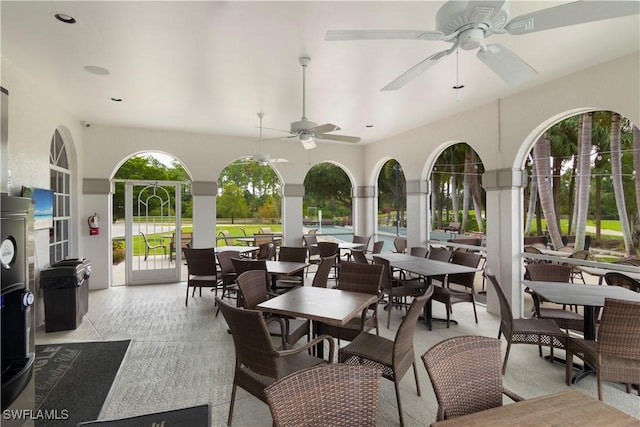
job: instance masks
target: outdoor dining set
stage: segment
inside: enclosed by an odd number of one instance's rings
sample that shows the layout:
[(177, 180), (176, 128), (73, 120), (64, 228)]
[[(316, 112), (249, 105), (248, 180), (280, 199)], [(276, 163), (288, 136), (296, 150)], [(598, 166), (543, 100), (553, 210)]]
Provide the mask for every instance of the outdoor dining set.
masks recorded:
[[(638, 425), (638, 420), (603, 402), (602, 380), (626, 384), (627, 393), (640, 383), (640, 279), (632, 270), (620, 272), (594, 270), (578, 263), (549, 261), (543, 256), (524, 257), (523, 291), (532, 305), (532, 314), (516, 318), (504, 289), (487, 266), (483, 251), (465, 243), (408, 249), (399, 241), (392, 252), (384, 252), (368, 236), (354, 236), (353, 242), (324, 241), (308, 234), (300, 247), (277, 245), (274, 241), (253, 245), (227, 245), (203, 249), (184, 248), (188, 274), (186, 302), (203, 288), (210, 288), (234, 342), (236, 360), (227, 425), (232, 424), (238, 386), (269, 405), (274, 425), (377, 425), (381, 376), (394, 383), (399, 425), (405, 425), (399, 383), (412, 368), (417, 395), (421, 395), (417, 364), (420, 359), (429, 376), (438, 404), (438, 414), (432, 425), (493, 425), (502, 423), (548, 425)], [(590, 374), (597, 375), (599, 399), (571, 389), (563, 392), (526, 400), (502, 386), (512, 344), (536, 345), (540, 356), (547, 347), (551, 362), (565, 356), (567, 386)], [(429, 332), (439, 320), (448, 328), (457, 323), (452, 317), (454, 304), (470, 302), (477, 324), (475, 279), (491, 284), (500, 305), (500, 325), (497, 338), (468, 335), (445, 339), (417, 356), (413, 344), (417, 326)], [(390, 328), (390, 318), (400, 312), (401, 320), (393, 338), (381, 337), (380, 313), (386, 311), (386, 329)], [(447, 318), (438, 319), (433, 316), (433, 301), (443, 303)], [(601, 277), (599, 285), (580, 283), (581, 272)], [(504, 359), (501, 352), (501, 336), (507, 343)], [(578, 370), (573, 363), (574, 356), (584, 362)], [(513, 402), (503, 407), (503, 395)]]

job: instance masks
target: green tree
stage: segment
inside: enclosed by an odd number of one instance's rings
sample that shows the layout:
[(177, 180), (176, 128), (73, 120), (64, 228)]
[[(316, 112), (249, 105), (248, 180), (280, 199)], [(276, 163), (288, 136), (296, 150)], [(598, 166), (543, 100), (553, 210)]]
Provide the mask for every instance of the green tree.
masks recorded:
[(352, 185), (350, 179), (342, 169), (335, 165), (330, 163), (321, 163), (314, 166), (308, 171), (304, 181), (305, 191), (303, 202), (304, 207), (314, 206), (321, 210), (326, 210), (338, 214), (346, 213), (350, 217), (352, 205), (352, 199), (351, 195)]
[(223, 188), (222, 194), (217, 197), (217, 216), (220, 217), (231, 218), (231, 223), (234, 223), (235, 218), (243, 218), (248, 216), (249, 212), (246, 202), (243, 196), (243, 189), (234, 183), (228, 182)]
[(263, 204), (258, 209), (257, 213), (260, 218), (269, 219), (279, 218), (279, 212), (278, 206), (272, 196), (266, 196)]

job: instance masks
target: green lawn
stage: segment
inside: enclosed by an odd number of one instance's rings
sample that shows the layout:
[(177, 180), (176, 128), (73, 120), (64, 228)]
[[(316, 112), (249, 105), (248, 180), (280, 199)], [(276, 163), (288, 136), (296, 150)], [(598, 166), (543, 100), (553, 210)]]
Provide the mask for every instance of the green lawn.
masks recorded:
[[(278, 224), (218, 224), (216, 228), (216, 237), (221, 230), (227, 230), (232, 237), (252, 236), (254, 233), (259, 233), (261, 227), (270, 227), (273, 232), (282, 232), (282, 225)], [(139, 235), (134, 235), (133, 240), (134, 256), (143, 256), (145, 248), (144, 239)], [(147, 234), (150, 245), (158, 244), (166, 233)], [(150, 251), (149, 255), (163, 255), (164, 251), (161, 247)], [(168, 254), (170, 240), (164, 237), (163, 242)], [(193, 226), (182, 227), (182, 232), (193, 232)], [(115, 238), (114, 241), (117, 242), (121, 241), (124, 249), (124, 242), (122, 238)], [(244, 242), (240, 242), (234, 241), (235, 244), (244, 244)], [(222, 240), (218, 244), (223, 245)]]
[[(619, 220), (601, 220), (601, 229), (606, 230), (621, 231), (621, 226)], [(566, 234), (568, 227), (568, 219), (560, 219), (561, 234)], [(591, 220), (588, 220), (586, 225), (595, 227), (595, 221)], [(542, 219), (542, 228), (546, 230), (546, 220)], [(536, 230), (535, 220), (532, 229)]]

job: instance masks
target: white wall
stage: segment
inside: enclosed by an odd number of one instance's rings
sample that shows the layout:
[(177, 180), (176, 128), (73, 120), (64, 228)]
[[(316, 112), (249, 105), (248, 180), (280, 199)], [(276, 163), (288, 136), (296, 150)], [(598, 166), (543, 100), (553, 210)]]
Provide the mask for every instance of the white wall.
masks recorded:
[[(401, 162), (407, 181), (427, 179), (431, 165), (442, 149), (451, 142), (465, 141), (478, 152), (487, 170), (519, 167), (520, 158), (538, 134), (566, 112), (588, 109), (612, 109), (636, 122), (640, 122), (640, 53), (630, 55), (456, 115), (370, 145), (323, 144), (309, 154), (294, 140), (269, 141), (264, 150), (274, 157), (286, 157), (291, 163), (275, 165), (286, 183), (301, 184), (308, 169), (317, 163), (327, 160), (337, 161), (347, 169), (356, 186), (376, 186), (373, 172), (383, 159), (394, 158)], [(3, 58), (1, 84), (9, 90), (9, 167), (12, 173), (11, 194), (17, 194), (21, 184), (49, 188), (49, 146), (54, 130), (62, 127), (71, 151), (74, 201), (72, 255), (83, 256), (83, 248), (88, 245), (93, 253), (103, 240), (90, 240), (85, 225), (87, 212), (93, 213), (95, 202), (85, 205), (79, 184), (83, 178), (110, 178), (121, 162), (132, 154), (150, 150), (170, 153), (184, 164), (194, 180), (216, 182), (221, 170), (233, 159), (256, 152), (259, 148), (254, 139), (237, 137), (94, 125), (89, 128), (81, 127), (79, 118), (66, 111), (40, 87)], [(48, 264), (46, 240), (43, 235), (38, 241), (39, 266)], [(108, 282), (108, 278), (97, 275), (93, 280)], [(491, 211), (492, 206), (488, 206), (488, 220), (494, 220)], [(110, 251), (108, 243), (100, 250)]]

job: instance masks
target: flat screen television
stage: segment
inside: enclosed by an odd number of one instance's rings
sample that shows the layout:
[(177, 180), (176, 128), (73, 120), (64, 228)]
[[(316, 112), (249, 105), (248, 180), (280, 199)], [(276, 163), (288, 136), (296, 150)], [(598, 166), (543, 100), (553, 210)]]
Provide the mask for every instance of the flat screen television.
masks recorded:
[(54, 194), (53, 190), (22, 186), (22, 197), (27, 197), (34, 200), (34, 229), (48, 229), (53, 228), (54, 208)]

